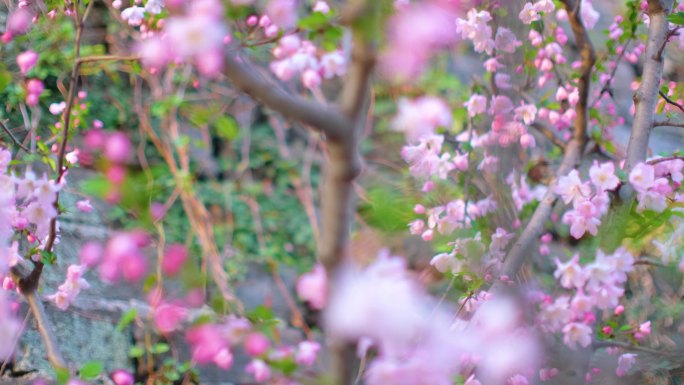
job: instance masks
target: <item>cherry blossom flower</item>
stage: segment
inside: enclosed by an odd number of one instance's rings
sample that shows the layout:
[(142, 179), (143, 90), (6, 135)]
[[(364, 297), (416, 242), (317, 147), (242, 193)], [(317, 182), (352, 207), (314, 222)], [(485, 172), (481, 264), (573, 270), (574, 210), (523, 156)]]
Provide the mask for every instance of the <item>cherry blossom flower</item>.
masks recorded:
[(324, 266), (320, 263), (313, 267), (312, 271), (301, 276), (297, 283), (297, 292), (298, 296), (309, 304), (312, 308), (320, 310), (326, 306), (327, 300), (327, 277)]
[(578, 344), (582, 347), (586, 347), (591, 344), (592, 334), (592, 330), (588, 325), (581, 323), (573, 322), (567, 324), (562, 330), (564, 335), (563, 340), (566, 345), (571, 349), (575, 350)]
[(618, 377), (624, 377), (630, 369), (636, 362), (637, 354), (630, 353), (626, 353), (621, 355), (618, 359), (618, 364), (615, 372)]

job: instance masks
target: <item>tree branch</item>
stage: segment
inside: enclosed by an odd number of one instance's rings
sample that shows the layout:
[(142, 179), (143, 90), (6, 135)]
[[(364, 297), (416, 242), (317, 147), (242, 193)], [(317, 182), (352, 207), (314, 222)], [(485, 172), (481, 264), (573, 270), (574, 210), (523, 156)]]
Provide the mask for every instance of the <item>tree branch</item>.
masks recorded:
[(23, 150), (28, 153), (32, 152), (18, 140), (11, 131), (5, 124), (5, 123), (0, 120), (0, 126), (8, 135), (15, 144)]
[(677, 108), (681, 111), (684, 112), (684, 106), (683, 106), (670, 98), (665, 93), (660, 90), (659, 89), (658, 93), (667, 103)]
[(336, 108), (325, 106), (321, 104), (288, 92), (271, 79), (266, 78), (255, 70), (253, 65), (249, 64), (248, 60), (234, 50), (225, 56), (224, 73), (237, 88), (250, 95), (268, 107), (287, 117), (301, 122), (318, 130), (326, 135), (330, 140), (341, 141), (347, 133), (350, 123), (349, 119)]
[(684, 123), (677, 123), (673, 122), (669, 119), (662, 121), (654, 121), (653, 123), (653, 127), (677, 127), (684, 128)]
[[(596, 58), (593, 46), (582, 22), (580, 13), (576, 7), (579, 0), (563, 0), (563, 4), (568, 12), (568, 17), (582, 60), (581, 75), (578, 82), (579, 101), (576, 106), (576, 117), (573, 124), (575, 134), (565, 149), (565, 155), (556, 173), (556, 178), (566, 175), (579, 163), (587, 138), (586, 132), (589, 112), (588, 99), (592, 71)], [(550, 187), (537, 207), (525, 229), (510, 249), (504, 261), (501, 273), (502, 276), (515, 277), (529, 254), (529, 250), (533, 241), (539, 237), (557, 199), (556, 194), (552, 191), (555, 180), (551, 182)], [(501, 288), (500, 280), (494, 286), (494, 290)]]
[(646, 59), (640, 85), (633, 98), (635, 105), (635, 114), (628, 146), (625, 167), (625, 172), (629, 173), (636, 164), (645, 160), (648, 147), (650, 134), (653, 124), (659, 86), (662, 77), (664, 63), (663, 58), (657, 54), (668, 37), (668, 22), (666, 18), (672, 7), (674, 0), (648, 0), (648, 12), (650, 21), (645, 55)]

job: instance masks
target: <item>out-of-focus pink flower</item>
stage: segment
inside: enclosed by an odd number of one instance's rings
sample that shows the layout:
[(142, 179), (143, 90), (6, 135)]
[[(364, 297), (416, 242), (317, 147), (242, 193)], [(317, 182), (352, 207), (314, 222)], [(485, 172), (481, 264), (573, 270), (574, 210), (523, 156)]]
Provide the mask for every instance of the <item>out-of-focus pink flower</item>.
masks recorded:
[(92, 212), (93, 208), (90, 201), (88, 200), (81, 200), (76, 203), (76, 205), (79, 211), (87, 213)]
[(12, 342), (17, 340), (21, 331), (21, 324), (19, 320), (18, 321), (10, 308), (10, 302), (5, 293), (6, 292), (0, 290), (0, 341), (5, 341), (5, 343), (0, 343), (0, 362), (9, 359), (13, 355), (15, 344)]
[(321, 263), (315, 265), (312, 271), (304, 274), (300, 277), (297, 283), (297, 293), (300, 298), (308, 303), (312, 308), (320, 310), (326, 306), (327, 300), (327, 277), (325, 269)]
[(80, 262), (84, 265), (88, 267), (93, 267), (99, 262), (102, 257), (104, 250), (102, 244), (96, 241), (89, 241), (81, 246), (79, 254)]
[(111, 374), (111, 378), (115, 385), (134, 385), (135, 381), (133, 375), (129, 372), (123, 369), (116, 369)]
[(117, 131), (109, 135), (104, 144), (104, 154), (107, 159), (115, 163), (124, 163), (130, 156), (132, 146), (129, 138), (125, 133)]
[(324, 1), (317, 1), (314, 5), (312, 9), (315, 12), (319, 12), (325, 14), (329, 13), (330, 12), (330, 8), (328, 4)]
[(264, 382), (271, 378), (271, 372), (269, 366), (263, 361), (259, 359), (254, 359), (249, 363), (245, 369), (245, 372), (252, 374), (256, 382)]
[(572, 322), (567, 324), (563, 329), (563, 333), (564, 335), (563, 340), (566, 345), (570, 348), (574, 350), (578, 344), (583, 347), (587, 347), (591, 344), (592, 334), (592, 329), (585, 324), (576, 322)]
[(168, 246), (164, 254), (164, 258), (162, 264), (162, 271), (169, 276), (173, 276), (179, 273), (184, 264), (188, 257), (188, 252), (187, 248), (183, 245), (179, 244), (174, 244), (169, 246)]
[(259, 332), (255, 332), (249, 334), (245, 339), (244, 346), (246, 353), (253, 357), (258, 357), (267, 352), (270, 346), (270, 342), (266, 336)]
[(121, 18), (127, 21), (129, 25), (134, 26), (140, 26), (145, 16), (145, 7), (133, 6), (123, 10), (121, 13)]
[(168, 303), (162, 303), (155, 308), (153, 317), (155, 326), (157, 329), (163, 333), (169, 333), (177, 330), (182, 321), (184, 320), (188, 312), (186, 308)]
[(616, 370), (616, 374), (618, 377), (622, 377), (626, 375), (629, 370), (636, 362), (637, 354), (627, 353), (621, 355), (618, 359), (618, 364)]
[(655, 178), (655, 170), (654, 166), (644, 163), (638, 163), (631, 171), (629, 176), (629, 180), (634, 189), (640, 192), (644, 192), (654, 186)]
[(19, 54), (16, 58), (16, 61), (22, 75), (25, 75), (34, 67), (38, 60), (38, 55), (35, 51), (29, 50)]
[(265, 9), (265, 14), (269, 16), (270, 20), (279, 27), (283, 29), (288, 29), (294, 26), (297, 21), (297, 9), (295, 0), (269, 0)]
[(315, 361), (318, 353), (321, 347), (319, 343), (315, 341), (303, 341), (298, 344), (295, 360), (298, 364), (306, 366), (311, 366)]

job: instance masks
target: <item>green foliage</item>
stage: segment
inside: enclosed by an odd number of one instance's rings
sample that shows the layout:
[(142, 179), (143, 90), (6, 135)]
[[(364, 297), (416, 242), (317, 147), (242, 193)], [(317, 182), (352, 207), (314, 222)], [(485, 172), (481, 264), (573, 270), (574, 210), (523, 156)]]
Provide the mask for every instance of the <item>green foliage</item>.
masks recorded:
[(103, 363), (98, 361), (93, 361), (85, 364), (80, 367), (79, 371), (79, 375), (82, 379), (86, 380), (90, 380), (94, 379), (100, 375), (103, 371), (104, 367)]
[(122, 331), (136, 319), (137, 315), (137, 309), (133, 308), (124, 313), (121, 317), (118, 323), (117, 322), (116, 330), (120, 332)]
[(667, 16), (667, 20), (671, 23), (678, 25), (684, 25), (684, 12), (677, 12), (671, 14)]
[(378, 187), (368, 191), (368, 202), (361, 203), (358, 211), (367, 223), (371, 226), (387, 232), (405, 232), (407, 228), (407, 224), (412, 220), (412, 209), (414, 204), (405, 196), (395, 189), (384, 187)]

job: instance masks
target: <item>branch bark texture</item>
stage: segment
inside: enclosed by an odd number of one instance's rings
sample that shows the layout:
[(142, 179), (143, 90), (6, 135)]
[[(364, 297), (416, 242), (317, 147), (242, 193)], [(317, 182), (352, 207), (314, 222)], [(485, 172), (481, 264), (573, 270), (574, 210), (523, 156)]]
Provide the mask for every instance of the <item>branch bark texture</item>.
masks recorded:
[[(578, 82), (579, 101), (576, 106), (576, 117), (573, 124), (573, 137), (565, 148), (565, 153), (561, 163), (556, 172), (556, 179), (567, 174), (580, 162), (582, 153), (587, 141), (587, 126), (589, 111), (588, 98), (592, 71), (596, 60), (595, 51), (581, 19), (581, 7), (578, 0), (563, 0), (564, 6), (568, 13), (568, 17), (582, 61), (582, 72)], [(556, 202), (557, 197), (553, 190), (554, 180), (535, 211), (525, 229), (520, 236), (514, 243), (506, 256), (502, 270), (502, 276), (515, 277), (529, 254), (530, 246), (540, 236)], [(501, 284), (495, 284), (494, 289), (498, 288)]]

